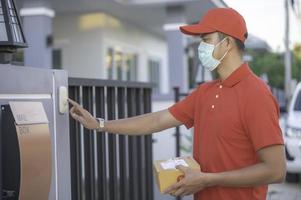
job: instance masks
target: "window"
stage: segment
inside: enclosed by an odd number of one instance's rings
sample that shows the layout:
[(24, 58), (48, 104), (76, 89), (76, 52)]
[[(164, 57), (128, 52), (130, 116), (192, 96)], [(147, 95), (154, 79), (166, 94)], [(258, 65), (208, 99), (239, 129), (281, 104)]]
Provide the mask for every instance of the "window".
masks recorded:
[(296, 111), (301, 111), (301, 90), (300, 90), (297, 97), (295, 102), (294, 109)]
[(118, 51), (116, 51), (115, 53), (115, 57), (114, 55), (117, 71), (117, 80), (123, 80), (123, 56), (122, 52)]
[(154, 93), (159, 93), (160, 91), (160, 64), (161, 64), (159, 60), (151, 59), (149, 59), (148, 64), (148, 68), (149, 80), (150, 82), (155, 84), (155, 87), (153, 89)]
[(113, 79), (113, 50), (114, 49), (110, 48), (107, 50), (106, 59), (105, 57), (106, 61), (106, 68), (108, 75), (108, 77), (107, 75), (108, 79)]
[(137, 81), (137, 63), (138, 57), (136, 53), (126, 52), (125, 52), (121, 50), (117, 50), (113, 48), (108, 48), (106, 56), (106, 68), (108, 76), (106, 77), (109, 79), (114, 79), (126, 81)]
[(194, 71), (194, 65), (195, 67), (194, 58), (189, 57), (188, 60), (188, 81), (189, 89), (194, 88), (195, 86), (195, 75), (196, 75)]
[(126, 80), (137, 81), (137, 55), (135, 54), (127, 54), (125, 57), (125, 61), (126, 69), (125, 67), (126, 73)]
[(7, 35), (6, 28), (4, 20), (3, 9), (1, 4), (1, 0), (0, 2), (0, 41), (7, 41), (8, 39)]
[(60, 49), (53, 49), (52, 55), (53, 65), (53, 69), (62, 69), (62, 50)]

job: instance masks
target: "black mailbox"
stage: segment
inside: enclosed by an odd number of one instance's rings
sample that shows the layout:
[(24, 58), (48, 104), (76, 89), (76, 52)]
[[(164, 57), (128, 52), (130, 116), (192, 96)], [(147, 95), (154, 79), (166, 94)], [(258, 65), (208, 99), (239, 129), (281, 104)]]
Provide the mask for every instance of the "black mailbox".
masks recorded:
[(1, 140), (2, 191), (2, 200), (47, 200), (49, 193), (51, 181), (51, 168), (52, 164), (51, 157), (51, 142), (48, 123), (48, 120), (41, 102), (9, 102), (9, 105), (5, 105), (1, 106)]

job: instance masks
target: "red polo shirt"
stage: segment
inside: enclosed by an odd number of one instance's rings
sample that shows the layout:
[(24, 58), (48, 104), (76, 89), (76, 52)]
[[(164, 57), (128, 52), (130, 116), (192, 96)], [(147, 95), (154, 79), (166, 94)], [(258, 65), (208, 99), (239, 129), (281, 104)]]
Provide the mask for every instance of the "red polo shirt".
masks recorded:
[[(194, 125), (194, 137), (193, 156), (200, 165), (203, 172), (221, 172), (239, 169), (255, 164), (259, 162), (256, 152), (260, 149), (272, 145), (279, 144), (283, 144), (283, 140), (281, 130), (279, 126), (279, 107), (277, 102), (266, 84), (251, 71), (248, 65), (244, 63), (237, 69), (226, 79), (222, 81), (218, 79), (213, 81), (202, 84), (195, 89), (185, 98), (169, 107), (168, 109), (173, 116), (184, 124), (188, 130)], [(218, 186), (205, 188), (194, 195), (194, 200), (266, 200), (267, 184), (255, 187), (224, 187)]]

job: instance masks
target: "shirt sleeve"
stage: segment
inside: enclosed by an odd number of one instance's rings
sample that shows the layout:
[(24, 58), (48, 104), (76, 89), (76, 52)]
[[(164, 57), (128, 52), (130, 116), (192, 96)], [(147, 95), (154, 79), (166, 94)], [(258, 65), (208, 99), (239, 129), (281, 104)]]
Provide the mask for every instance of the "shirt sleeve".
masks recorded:
[(246, 106), (244, 113), (245, 118), (244, 118), (248, 135), (250, 138), (254, 148), (256, 152), (257, 151), (265, 147), (278, 144), (284, 144), (282, 133), (279, 123), (279, 106), (272, 94), (264, 94), (259, 97), (253, 97)]
[(194, 116), (195, 104), (198, 92), (198, 89), (196, 88), (187, 96), (183, 99), (175, 103), (167, 109), (169, 110), (169, 111), (175, 118), (183, 123), (187, 129), (190, 129), (194, 124)]

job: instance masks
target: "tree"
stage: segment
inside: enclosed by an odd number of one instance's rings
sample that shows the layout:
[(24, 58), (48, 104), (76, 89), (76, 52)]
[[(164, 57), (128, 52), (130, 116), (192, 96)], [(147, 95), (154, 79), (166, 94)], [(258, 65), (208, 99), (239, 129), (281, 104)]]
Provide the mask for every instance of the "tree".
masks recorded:
[[(276, 88), (284, 89), (284, 54), (282, 53), (268, 52), (256, 52), (248, 49), (247, 53), (253, 56), (253, 61), (249, 62), (250, 66), (254, 72), (256, 74), (259, 76), (264, 73), (268, 74), (269, 81), (269, 85), (273, 87), (278, 87)], [(296, 45), (293, 50), (292, 53), (292, 78), (297, 80), (298, 82), (301, 81), (301, 45)]]
[(292, 68), (292, 77), (298, 81), (298, 82), (301, 81), (301, 44), (297, 45), (296, 44), (293, 51)]

